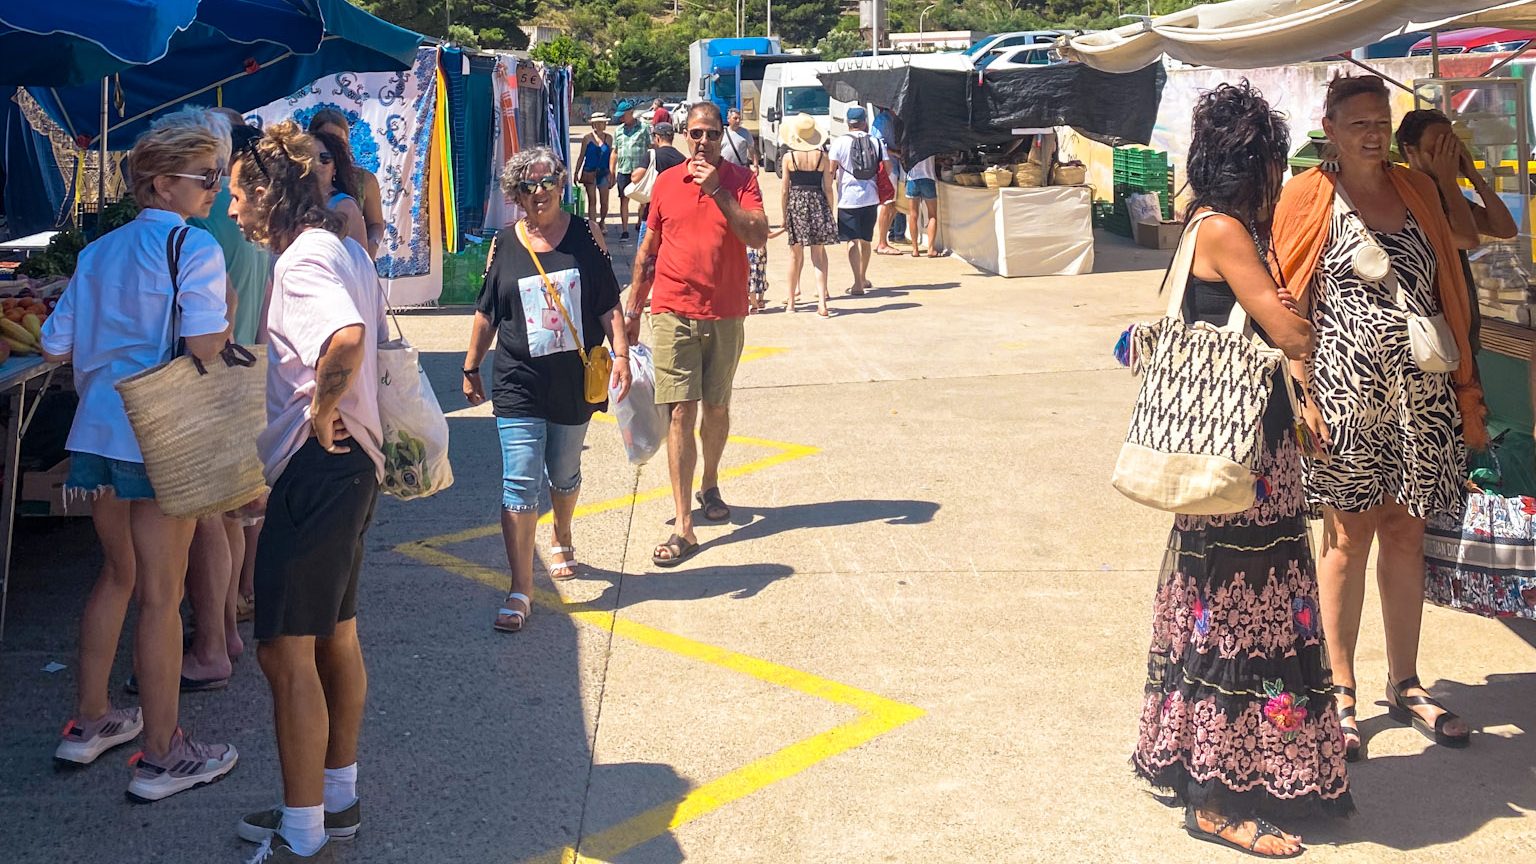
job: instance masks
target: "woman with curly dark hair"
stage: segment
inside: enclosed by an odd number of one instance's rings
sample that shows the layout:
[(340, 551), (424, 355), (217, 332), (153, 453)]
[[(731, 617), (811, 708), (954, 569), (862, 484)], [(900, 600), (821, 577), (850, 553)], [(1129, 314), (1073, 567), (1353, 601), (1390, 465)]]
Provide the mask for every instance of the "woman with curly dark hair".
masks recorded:
[(231, 169), (231, 212), (248, 238), (278, 254), (268, 312), (267, 427), (257, 441), (271, 491), (255, 562), (255, 634), (260, 665), (271, 687), (284, 794), (282, 805), (247, 815), (236, 827), (241, 839), (266, 844), (253, 861), (293, 861), (318, 854), (329, 837), (353, 837), (361, 824), (357, 788), (357, 743), (368, 689), (356, 624), (358, 588), (364, 548), (383, 474), (382, 427), (378, 404), (378, 343), (385, 332), (385, 302), (372, 259), (362, 244), (341, 234), (338, 214), (329, 209), (316, 178), (317, 142), (291, 122), (282, 122), (235, 154)]
[[(1268, 857), (1292, 857), (1302, 852), (1301, 838), (1278, 829), (1263, 817), (1286, 820), (1317, 809), (1343, 814), (1352, 810), (1339, 722), (1332, 710), (1332, 690), (1318, 614), (1317, 583), (1305, 520), (1295, 419), (1283, 389), (1291, 383), (1282, 370), (1263, 420), (1265, 446), (1258, 465), (1260, 493), (1254, 507), (1237, 515), (1176, 517), (1154, 603), (1153, 632), (1138, 741), (1132, 760), (1136, 773), (1185, 806), (1185, 828), (1192, 837)], [(1194, 198), (1189, 217), (1201, 217), (1183, 308), (1184, 321), (1225, 325), (1236, 304), (1242, 306), (1260, 336), (1295, 360), (1308, 356), (1316, 343), (1313, 330), (1281, 294), (1267, 268), (1269, 226), (1287, 166), (1288, 125), (1246, 81), (1204, 93), (1195, 108), (1187, 171)]]
[(343, 236), (350, 237), (367, 249), (368, 241), (364, 215), (358, 197), (358, 182), (350, 151), (344, 140), (329, 132), (315, 131), (309, 133), (317, 143), (315, 172), (328, 207), (343, 218)]

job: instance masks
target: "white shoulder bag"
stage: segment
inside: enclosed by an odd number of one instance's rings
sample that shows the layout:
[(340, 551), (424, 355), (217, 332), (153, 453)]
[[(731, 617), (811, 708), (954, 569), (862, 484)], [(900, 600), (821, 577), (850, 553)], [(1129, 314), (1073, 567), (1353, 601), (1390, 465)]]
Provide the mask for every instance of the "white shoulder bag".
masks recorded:
[(1334, 210), (1357, 235), (1363, 244), (1355, 253), (1352, 264), (1355, 275), (1372, 283), (1389, 282), (1394, 289), (1396, 303), (1405, 315), (1411, 355), (1416, 366), (1422, 371), (1436, 373), (1454, 372), (1459, 368), (1461, 357), (1454, 335), (1443, 314), (1423, 316), (1411, 312), (1405, 292), (1389, 257), (1354, 207), (1341, 183), (1335, 183)]

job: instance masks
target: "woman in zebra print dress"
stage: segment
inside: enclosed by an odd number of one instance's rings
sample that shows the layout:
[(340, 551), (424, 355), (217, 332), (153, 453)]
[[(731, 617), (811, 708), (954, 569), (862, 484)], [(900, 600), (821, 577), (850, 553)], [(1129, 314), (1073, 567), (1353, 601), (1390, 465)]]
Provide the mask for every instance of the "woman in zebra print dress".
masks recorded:
[[(1393, 132), (1386, 84), (1376, 77), (1340, 77), (1330, 83), (1324, 125), (1337, 157), (1323, 168), (1328, 175), (1297, 178), (1296, 189), (1324, 189), (1335, 206), (1310, 281), (1286, 286), (1304, 300), (1320, 339), (1315, 357), (1294, 369), (1306, 388), (1305, 421), (1327, 454), (1303, 462), (1308, 505), (1324, 519), (1324, 546), (1318, 565), (1322, 617), (1349, 759), (1359, 759), (1363, 742), (1356, 723), (1355, 652), (1364, 600), (1367, 563), (1373, 542), (1379, 543), (1378, 579), (1387, 645), (1389, 711), (1394, 719), (1414, 725), (1441, 744), (1458, 747), (1468, 742), (1468, 724), (1431, 698), (1418, 681), (1416, 663), (1424, 593), (1423, 538), (1427, 516), (1460, 506), (1465, 469), (1462, 418), (1453, 374), (1421, 371), (1412, 360), (1405, 312), (1425, 316), (1441, 314), (1444, 268), (1456, 268), (1453, 236), (1429, 178), (1387, 162)], [(1282, 232), (1298, 221), (1288, 218), (1300, 193), (1288, 187), (1277, 217), (1277, 246), (1290, 240)], [(1385, 251), (1392, 265), (1383, 279), (1357, 256), (1372, 253), (1373, 246)], [(1430, 238), (1442, 237), (1443, 251)]]

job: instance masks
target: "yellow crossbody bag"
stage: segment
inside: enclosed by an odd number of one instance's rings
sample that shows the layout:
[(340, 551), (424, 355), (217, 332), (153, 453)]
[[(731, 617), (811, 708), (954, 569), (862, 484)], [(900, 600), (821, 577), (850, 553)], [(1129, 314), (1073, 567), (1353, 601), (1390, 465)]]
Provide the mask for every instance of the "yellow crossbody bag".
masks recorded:
[(585, 369), (584, 394), (586, 401), (591, 404), (598, 404), (607, 400), (608, 387), (612, 372), (612, 359), (606, 347), (600, 344), (587, 351), (581, 343), (581, 335), (560, 297), (559, 292), (546, 272), (538, 255), (532, 248), (524, 223), (520, 221), (517, 225), (517, 235), (529, 254), (544, 283), (546, 294), (551, 305), (558, 309), (566, 326), (570, 331)]

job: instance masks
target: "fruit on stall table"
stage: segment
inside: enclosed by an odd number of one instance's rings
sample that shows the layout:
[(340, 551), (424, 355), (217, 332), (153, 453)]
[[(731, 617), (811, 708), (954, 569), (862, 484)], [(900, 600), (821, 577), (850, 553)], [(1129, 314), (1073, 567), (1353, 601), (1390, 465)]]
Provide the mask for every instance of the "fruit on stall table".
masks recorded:
[(8, 318), (0, 318), (0, 338), (7, 342), (12, 353), (29, 354), (41, 353), (39, 337), (35, 336), (25, 326)]

